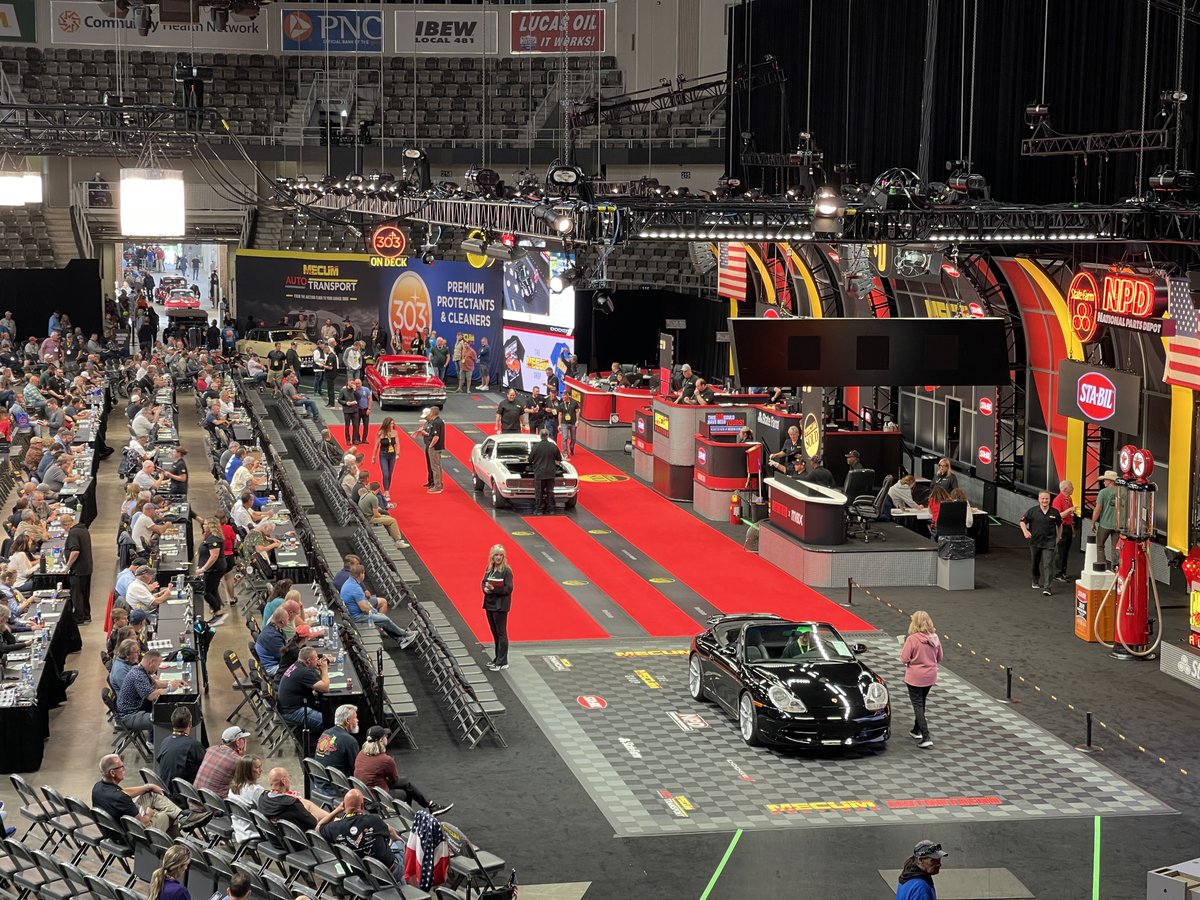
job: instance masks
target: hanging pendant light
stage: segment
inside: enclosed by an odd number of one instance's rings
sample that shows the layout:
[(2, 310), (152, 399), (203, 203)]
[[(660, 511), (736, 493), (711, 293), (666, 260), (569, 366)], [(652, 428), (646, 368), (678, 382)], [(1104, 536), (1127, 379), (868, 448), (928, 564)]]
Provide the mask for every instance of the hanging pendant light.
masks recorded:
[(129, 237), (182, 237), (185, 233), (185, 204), (183, 171), (158, 168), (127, 168), (120, 171), (120, 224), (122, 235)]

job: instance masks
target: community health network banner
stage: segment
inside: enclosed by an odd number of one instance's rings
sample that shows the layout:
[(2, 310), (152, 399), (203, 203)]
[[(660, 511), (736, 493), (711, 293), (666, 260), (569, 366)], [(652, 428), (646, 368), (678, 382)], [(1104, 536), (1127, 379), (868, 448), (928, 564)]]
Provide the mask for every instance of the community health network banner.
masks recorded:
[(414, 334), (428, 327), (452, 347), (461, 333), (479, 350), (485, 337), (491, 349), (489, 367), (498, 374), (501, 360), (499, 344), (502, 337), (503, 295), (502, 271), (498, 269), (477, 269), (467, 263), (440, 261), (431, 266), (418, 265), (405, 269), (380, 268), (375, 270), (381, 280), (379, 317), (393, 335), (401, 335), (406, 345)]
[(145, 37), (139, 35), (132, 4), (123, 11), (111, 2), (68, 2), (64, 0), (50, 0), (50, 42), (61, 45), (113, 47), (118, 33), (122, 35), (127, 46), (141, 49), (162, 48), (191, 50), (242, 52), (263, 52), (268, 50), (268, 16), (262, 15), (253, 20), (231, 15), (226, 31), (220, 31), (206, 13), (197, 24), (171, 23), (161, 21), (159, 4), (148, 4), (144, 7), (151, 15), (149, 34)]
[(340, 326), (344, 318), (349, 318), (359, 334), (366, 335), (379, 317), (376, 286), (382, 271), (371, 266), (369, 256), (361, 254), (329, 253), (313, 254), (238, 249), (235, 261), (237, 306), (241, 315), (251, 315), (269, 325), (279, 322), (284, 314), (295, 315), (301, 313), (316, 317), (322, 325), (327, 317)]

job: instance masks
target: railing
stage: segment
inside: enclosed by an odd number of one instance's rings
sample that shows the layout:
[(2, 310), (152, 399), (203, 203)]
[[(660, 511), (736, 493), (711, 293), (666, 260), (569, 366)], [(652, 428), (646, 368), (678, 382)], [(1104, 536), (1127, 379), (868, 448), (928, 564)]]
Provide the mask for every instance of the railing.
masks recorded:
[[(117, 214), (117, 193), (109, 182), (79, 182), (72, 186), (72, 205), (90, 211)], [(186, 183), (185, 188), (185, 204), (187, 209), (195, 211), (207, 211), (224, 212), (241, 211), (245, 204), (221, 195), (213, 186), (201, 183)]]
[(89, 183), (77, 183), (72, 185), (70, 199), (70, 212), (78, 248), (84, 259), (95, 259), (95, 254), (93, 241), (85, 212), (89, 195)]

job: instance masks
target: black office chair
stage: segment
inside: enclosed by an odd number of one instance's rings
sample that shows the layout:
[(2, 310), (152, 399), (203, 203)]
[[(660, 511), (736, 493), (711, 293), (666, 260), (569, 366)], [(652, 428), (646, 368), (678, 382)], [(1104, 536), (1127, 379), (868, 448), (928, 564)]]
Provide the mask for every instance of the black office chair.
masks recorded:
[(847, 472), (842, 492), (852, 501), (864, 494), (873, 494), (875, 490), (875, 469), (865, 468), (860, 470), (852, 470)]
[[(866, 544), (873, 536), (886, 541), (884, 533), (878, 529), (872, 528), (871, 524), (878, 521), (882, 518), (884, 502), (887, 496), (887, 492), (892, 482), (892, 475), (887, 475), (877, 495), (862, 494), (854, 498), (847, 506), (848, 536), (861, 538)], [(852, 475), (860, 474), (854, 471)]]
[(967, 528), (966, 521), (968, 505), (966, 501), (958, 500), (943, 501), (939, 508), (936, 526), (937, 537), (961, 536), (967, 534)]

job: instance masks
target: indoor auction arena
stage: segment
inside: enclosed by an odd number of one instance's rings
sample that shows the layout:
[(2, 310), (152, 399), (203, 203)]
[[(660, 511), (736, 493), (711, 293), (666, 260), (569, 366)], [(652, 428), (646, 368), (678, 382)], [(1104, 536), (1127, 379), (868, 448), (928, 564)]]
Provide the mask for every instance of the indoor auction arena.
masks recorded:
[(1192, 95), (1200, 88), (1200, 6), (1193, 0), (590, 0), (367, 0), (12, 0), (0, 3), (0, 324), (0, 896), (14, 900), (734, 900), (773, 895), (821, 900), (1186, 900), (1200, 893), (1200, 594), (1200, 191)]

